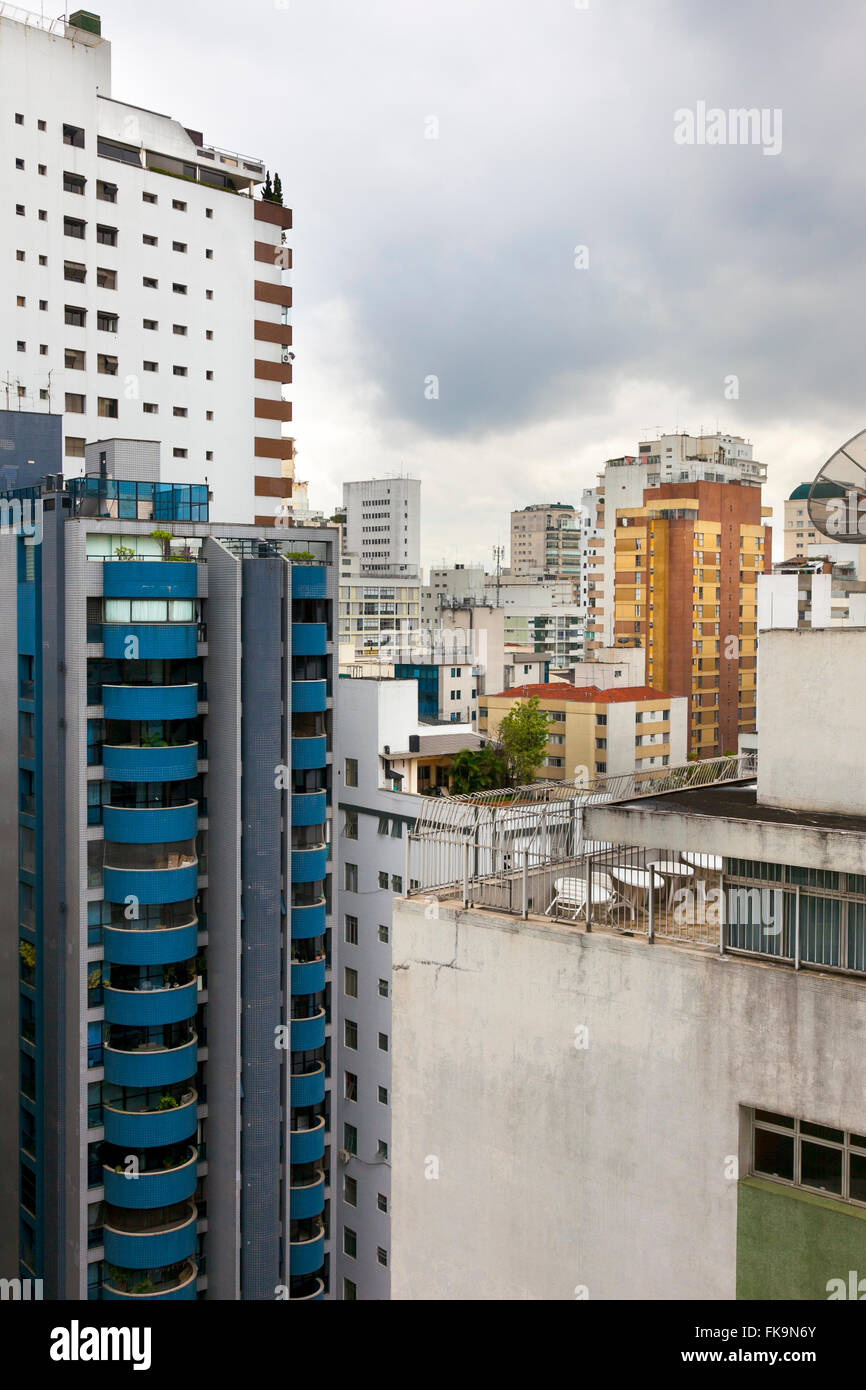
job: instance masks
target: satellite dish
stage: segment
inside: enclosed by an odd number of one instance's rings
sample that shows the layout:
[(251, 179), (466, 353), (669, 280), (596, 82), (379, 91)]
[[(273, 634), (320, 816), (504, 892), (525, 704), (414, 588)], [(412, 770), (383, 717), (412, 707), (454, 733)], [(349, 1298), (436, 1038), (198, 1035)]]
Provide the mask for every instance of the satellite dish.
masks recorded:
[(812, 484), (808, 495), (807, 508), (811, 524), (820, 534), (836, 542), (866, 544), (866, 429), (851, 438), (834, 453), (823, 467)]

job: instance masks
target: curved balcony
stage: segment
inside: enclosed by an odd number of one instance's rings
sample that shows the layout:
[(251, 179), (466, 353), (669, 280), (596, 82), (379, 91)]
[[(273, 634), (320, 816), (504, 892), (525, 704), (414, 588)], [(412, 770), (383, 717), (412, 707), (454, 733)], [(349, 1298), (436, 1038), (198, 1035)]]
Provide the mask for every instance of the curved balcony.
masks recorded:
[(292, 824), (299, 826), (307, 826), (325, 824), (327, 809), (327, 794), (324, 790), (302, 793), (293, 793), (291, 799), (291, 806)]
[(322, 565), (295, 565), (291, 566), (291, 575), (292, 579), (291, 590), (293, 598), (327, 598), (327, 567)]
[(135, 898), (142, 905), (168, 904), (193, 898), (197, 890), (198, 866), (197, 861), (189, 865), (159, 870), (136, 870), (111, 868), (106, 866), (103, 871), (105, 900), (118, 904), (123, 903), (129, 898)]
[(325, 1145), (325, 1119), (320, 1117), (316, 1126), (310, 1129), (291, 1129), (290, 1134), (290, 1159), (292, 1165), (317, 1161), (323, 1157)]
[(196, 656), (198, 623), (153, 624), (131, 623), (103, 624), (104, 656), (117, 659), (190, 659)]
[(326, 927), (325, 903), (324, 898), (319, 902), (306, 906), (291, 908), (291, 934), (293, 939), (302, 940), (325, 935)]
[(290, 1301), (316, 1301), (324, 1299), (324, 1282), (320, 1278), (310, 1281), (313, 1285), (313, 1291), (308, 1293), (296, 1295), (290, 1294)]
[(291, 855), (291, 881), (295, 883), (304, 883), (319, 882), (324, 879), (326, 873), (328, 857), (327, 846), (323, 844), (304, 849), (292, 850)]
[(295, 1275), (310, 1274), (321, 1268), (324, 1262), (324, 1233), (320, 1232), (311, 1238), (303, 1241), (293, 1241), (290, 1245), (290, 1274)]
[(325, 1092), (325, 1067), (323, 1062), (308, 1071), (291, 1074), (290, 1103), (293, 1109), (319, 1104), (324, 1098)]
[(105, 1045), (103, 1051), (105, 1080), (112, 1083), (144, 1089), (174, 1084), (194, 1077), (197, 1069), (197, 1037), (193, 1036), (192, 1040), (175, 1048), (166, 1048), (154, 1046), (143, 1047), (135, 1051), (125, 1051)]
[(192, 1198), (196, 1190), (197, 1178), (197, 1149), (191, 1145), (187, 1161), (174, 1168), (143, 1171), (136, 1176), (129, 1176), (108, 1166), (103, 1165), (104, 1194), (105, 1200), (114, 1206), (135, 1209), (167, 1207)]
[(134, 922), (130, 922), (127, 928), (105, 926), (103, 930), (103, 938), (105, 958), (110, 964), (167, 964), (190, 959), (196, 955), (197, 945), (198, 923), (194, 920), (189, 923), (178, 927), (166, 927), (144, 928)]
[(106, 560), (103, 564), (103, 595), (108, 598), (195, 598), (197, 593), (197, 567), (195, 562), (185, 562), (158, 560)]
[(324, 768), (327, 760), (327, 740), (324, 735), (308, 737), (293, 737), (291, 743), (292, 767), (299, 770), (306, 770)]
[(103, 773), (106, 781), (150, 783), (193, 779), (197, 775), (198, 743), (192, 742), (170, 746), (152, 746), (133, 744), (117, 745), (103, 744)]
[(290, 1039), (292, 1052), (304, 1052), (314, 1050), (323, 1046), (325, 1041), (326, 1019), (325, 1008), (320, 1008), (310, 1017), (298, 1018), (292, 1017), (290, 1021), (291, 1027)]
[(103, 1300), (122, 1300), (135, 1301), (141, 1304), (150, 1301), (195, 1300), (197, 1296), (197, 1264), (191, 1260), (184, 1262), (180, 1268), (167, 1277), (154, 1283), (152, 1280), (140, 1281), (130, 1276), (127, 1289), (123, 1289), (117, 1286), (107, 1274), (104, 1280), (102, 1292)]
[(168, 843), (183, 840), (194, 840), (198, 825), (198, 803), (193, 800), (181, 805), (154, 807), (124, 807), (108, 805), (103, 806), (103, 823), (105, 840), (119, 843), (140, 844)]
[(194, 683), (174, 686), (115, 685), (103, 684), (102, 692), (105, 719), (144, 721), (193, 718), (197, 715), (198, 697), (198, 686)]
[(106, 1141), (131, 1150), (149, 1147), (156, 1147), (182, 1141), (196, 1134), (198, 1097), (195, 1089), (189, 1089), (188, 1098), (176, 1107), (163, 1110), (132, 1111), (119, 1109), (103, 1103), (103, 1112)]
[(291, 633), (292, 655), (322, 656), (326, 654), (327, 646), (327, 625), (323, 623), (293, 623)]
[(107, 984), (103, 987), (105, 1020), (111, 1023), (150, 1026), (180, 1022), (194, 1017), (197, 1011), (198, 999), (197, 980), (188, 984), (149, 990), (119, 990)]
[(309, 712), (324, 712), (327, 707), (327, 682), (323, 680), (293, 680), (292, 685), (292, 711), (296, 713)]
[(160, 1228), (137, 1232), (118, 1229), (110, 1224), (112, 1217), (106, 1212), (104, 1222), (104, 1249), (106, 1262), (130, 1270), (142, 1270), (153, 1269), (182, 1262), (194, 1254), (197, 1242), (197, 1211), (193, 1202), (186, 1202), (183, 1216)]
[(324, 1173), (320, 1171), (317, 1177), (311, 1183), (299, 1185), (292, 1185), (290, 1189), (290, 1219), (297, 1220), (319, 1215), (324, 1209), (325, 1195)]
[(295, 995), (316, 994), (321, 992), (325, 989), (326, 969), (326, 959), (323, 955), (315, 959), (306, 961), (292, 962), (291, 967), (291, 993)]

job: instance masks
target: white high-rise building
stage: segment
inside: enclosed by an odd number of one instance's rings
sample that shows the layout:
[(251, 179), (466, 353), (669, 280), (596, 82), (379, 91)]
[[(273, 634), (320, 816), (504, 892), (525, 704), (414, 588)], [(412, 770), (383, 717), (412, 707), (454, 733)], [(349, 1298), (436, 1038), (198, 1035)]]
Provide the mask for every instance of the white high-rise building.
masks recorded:
[(265, 177), (264, 163), (205, 143), (201, 131), (112, 97), (110, 44), (102, 37), (99, 18), (79, 10), (68, 20), (46, 20), (5, 6), (0, 18), (0, 128), (5, 156), (0, 167), (0, 255), (5, 295), (0, 322), (0, 407), (63, 413), (64, 471), (73, 477), (84, 470), (86, 444), (112, 436), (161, 441), (163, 476), (178, 482), (210, 481), (215, 495), (212, 519), (273, 521), (292, 484), (280, 469), (290, 443), (282, 439), (282, 426), (292, 415), (281, 389), (291, 381), (291, 289), (281, 281), (292, 260), (284, 238), (292, 223), (290, 209), (254, 196)]
[(419, 576), (420, 556), (420, 480), (405, 477), (385, 478), (343, 483), (343, 503), (346, 514), (345, 529), (345, 552), (359, 557), (361, 573), (396, 574), (414, 578)]

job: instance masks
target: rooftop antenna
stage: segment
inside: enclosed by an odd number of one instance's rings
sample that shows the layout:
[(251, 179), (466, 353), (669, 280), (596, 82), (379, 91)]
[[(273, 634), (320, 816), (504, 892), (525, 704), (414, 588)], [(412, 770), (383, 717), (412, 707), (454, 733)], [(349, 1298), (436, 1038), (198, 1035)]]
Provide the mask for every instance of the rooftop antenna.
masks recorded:
[(504, 552), (504, 546), (498, 545), (493, 547), (493, 552), (495, 563), (496, 587), (496, 608), (500, 607), (501, 571), (501, 563)]

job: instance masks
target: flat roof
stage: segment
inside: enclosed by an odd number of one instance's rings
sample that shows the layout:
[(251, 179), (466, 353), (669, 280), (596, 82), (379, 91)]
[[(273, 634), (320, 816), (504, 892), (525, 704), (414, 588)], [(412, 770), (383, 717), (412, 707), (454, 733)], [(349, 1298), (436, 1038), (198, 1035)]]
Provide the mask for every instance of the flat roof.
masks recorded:
[(575, 687), (568, 683), (547, 682), (522, 684), (486, 697), (491, 698), (530, 698), (534, 696), (544, 700), (555, 700), (584, 703), (596, 703), (662, 701), (672, 699), (666, 693), (645, 685), (632, 687), (618, 686), (604, 689), (594, 686)]
[(616, 810), (644, 811), (761, 822), (830, 831), (852, 831), (862, 834), (866, 833), (866, 817), (811, 811), (798, 808), (786, 808), (759, 803), (757, 796), (757, 784), (752, 781), (744, 783), (727, 783), (686, 791), (676, 791), (653, 797), (638, 798), (617, 803)]

